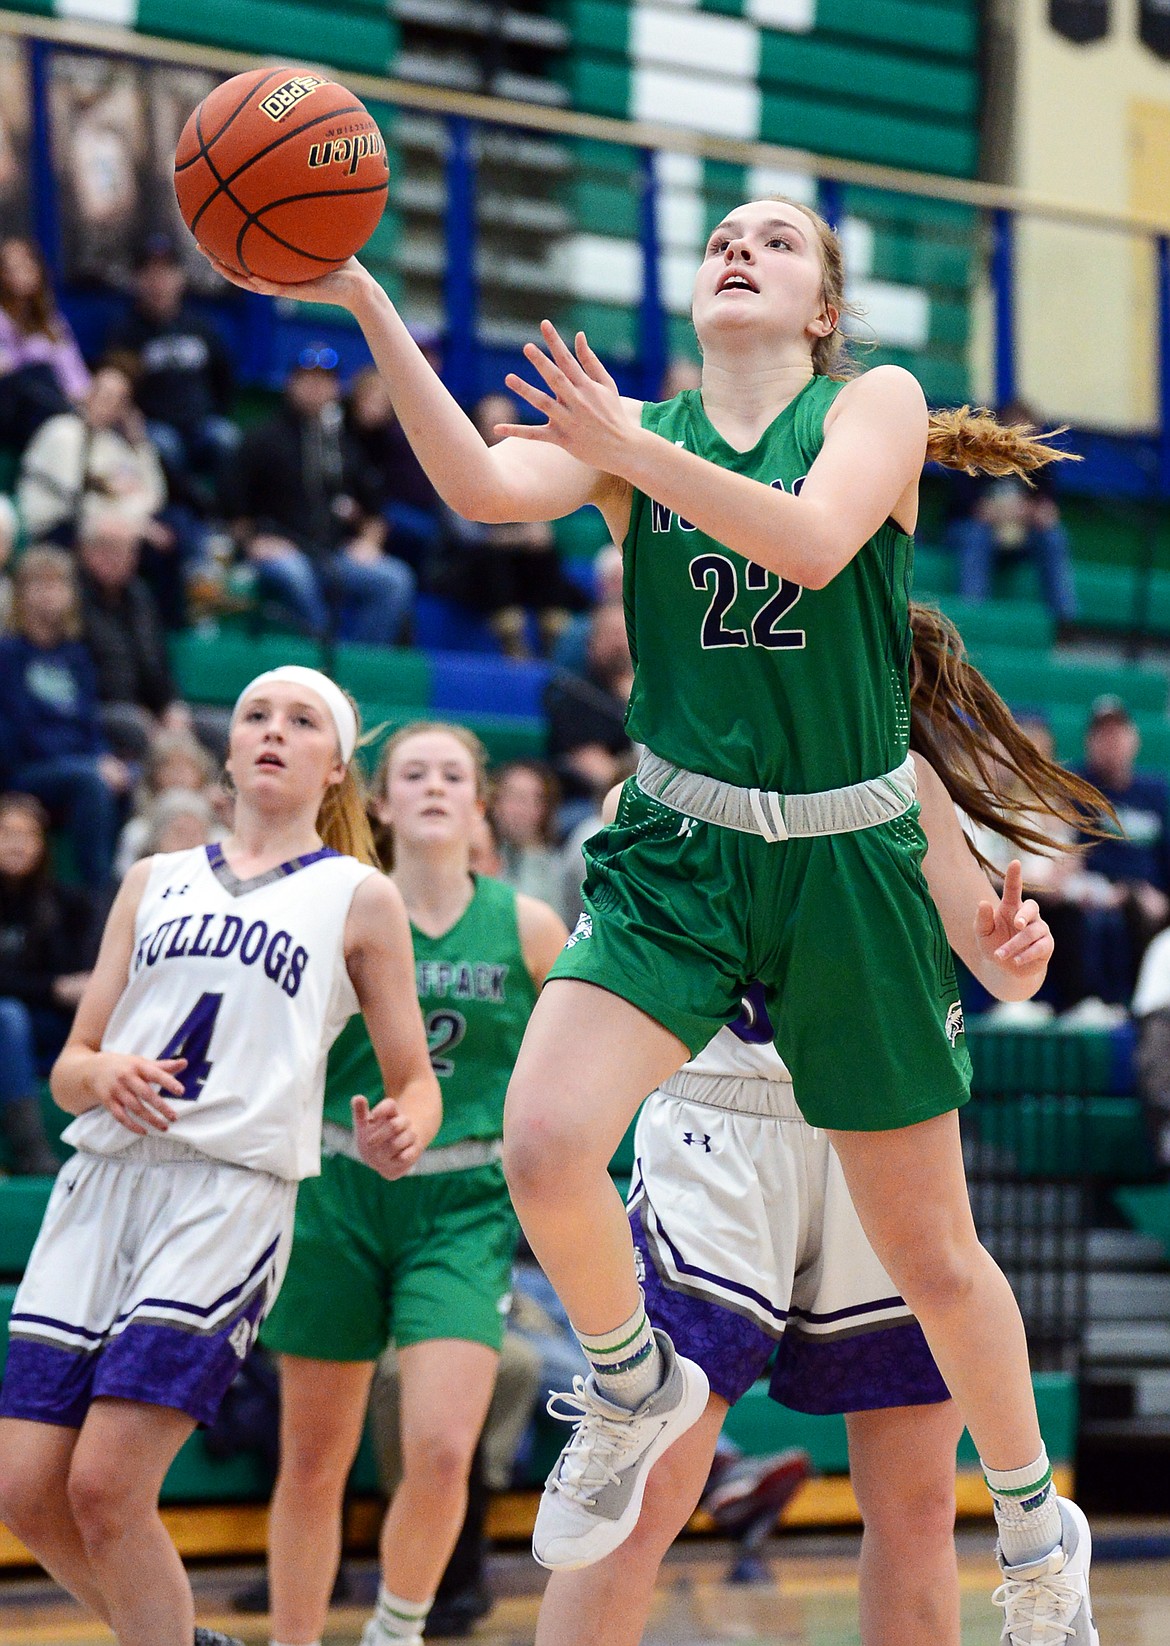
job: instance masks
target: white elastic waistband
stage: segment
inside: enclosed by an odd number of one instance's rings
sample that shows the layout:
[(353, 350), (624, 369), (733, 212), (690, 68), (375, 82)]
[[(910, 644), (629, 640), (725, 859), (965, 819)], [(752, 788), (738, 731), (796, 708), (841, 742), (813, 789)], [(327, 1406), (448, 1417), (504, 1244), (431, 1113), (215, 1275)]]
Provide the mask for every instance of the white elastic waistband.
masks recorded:
[(685, 815), (723, 827), (760, 836), (772, 842), (863, 830), (893, 820), (908, 811), (916, 801), (916, 773), (911, 754), (893, 772), (850, 786), (814, 793), (783, 795), (778, 792), (742, 787), (680, 768), (645, 749), (639, 761), (635, 781), (647, 796)]
[[(426, 1151), (404, 1176), (419, 1176), (474, 1169), (502, 1159), (502, 1139), (481, 1140), (469, 1139)], [(354, 1133), (338, 1123), (325, 1121), (322, 1128), (322, 1155), (342, 1155), (361, 1162)]]
[(684, 1067), (661, 1084), (659, 1091), (663, 1096), (710, 1107), (775, 1120), (798, 1120), (802, 1119), (791, 1082), (717, 1074), (703, 1074)]

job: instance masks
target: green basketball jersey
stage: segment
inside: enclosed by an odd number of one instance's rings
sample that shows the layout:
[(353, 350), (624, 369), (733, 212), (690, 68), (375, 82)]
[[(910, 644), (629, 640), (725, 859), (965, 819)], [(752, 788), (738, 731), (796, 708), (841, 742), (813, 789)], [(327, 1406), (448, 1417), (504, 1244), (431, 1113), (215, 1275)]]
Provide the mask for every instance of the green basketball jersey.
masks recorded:
[[(499, 881), (478, 875), (473, 896), (461, 918), (442, 936), (431, 939), (412, 925), (417, 991), (426, 1027), (432, 1065), (440, 1083), (444, 1119), (432, 1147), (467, 1139), (495, 1139), (501, 1135), (505, 1093), (522, 1037), (536, 998), (536, 989), (522, 953), (518, 927), (515, 890)], [(361, 1092), (374, 1104), (382, 1095), (381, 1076), (362, 1016), (352, 1017), (333, 1045), (327, 1064), (324, 1118), (350, 1126), (350, 1097)]]
[[(826, 588), (812, 591), (768, 572), (636, 490), (624, 550), (624, 603), (636, 675), (627, 720), (630, 737), (680, 767), (737, 784), (795, 793), (833, 789), (884, 774), (898, 766), (908, 753), (910, 633), (908, 611), (913, 539), (888, 520)], [(707, 419), (698, 389), (643, 407), (642, 425), (724, 468), (796, 493), (823, 444), (823, 418), (843, 384), (815, 376), (746, 453), (731, 448)]]

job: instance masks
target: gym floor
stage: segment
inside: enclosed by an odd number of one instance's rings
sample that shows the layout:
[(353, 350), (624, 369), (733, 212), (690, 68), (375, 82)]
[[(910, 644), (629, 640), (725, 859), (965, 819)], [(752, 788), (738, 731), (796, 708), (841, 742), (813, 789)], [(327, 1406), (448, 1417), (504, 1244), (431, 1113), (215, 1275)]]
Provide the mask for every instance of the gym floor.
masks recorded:
[[(741, 1646), (859, 1646), (856, 1613), (856, 1535), (784, 1538), (767, 1550), (768, 1581), (750, 1584), (728, 1584), (729, 1549), (716, 1542), (695, 1540), (678, 1545), (663, 1570), (645, 1646), (711, 1646), (726, 1641)], [(1111, 1546), (1131, 1555), (1147, 1547), (1136, 1538), (1159, 1539), (1170, 1549), (1170, 1528), (1164, 1522), (1095, 1526), (1101, 1555), (1093, 1567), (1094, 1610), (1103, 1646), (1165, 1646), (1170, 1637), (1170, 1560), (1106, 1559), (1113, 1537), (1127, 1540)], [(49, 1583), (14, 1574), (0, 1580), (0, 1646), (98, 1646), (110, 1639)], [(533, 1636), (543, 1576), (523, 1551), (493, 1555), (489, 1576), (498, 1600), (494, 1611), (474, 1632), (479, 1646), (528, 1646)], [(989, 1600), (997, 1579), (985, 1531), (960, 1534), (964, 1646), (998, 1646), (1002, 1616)], [(265, 1618), (234, 1613), (229, 1596), (257, 1575), (259, 1566), (196, 1568), (194, 1580), (200, 1622), (232, 1632), (250, 1646), (261, 1646), (268, 1638)], [(353, 1646), (370, 1611), (365, 1604), (334, 1608), (325, 1646)], [(357, 1587), (372, 1589), (375, 1579), (367, 1561), (353, 1566)]]

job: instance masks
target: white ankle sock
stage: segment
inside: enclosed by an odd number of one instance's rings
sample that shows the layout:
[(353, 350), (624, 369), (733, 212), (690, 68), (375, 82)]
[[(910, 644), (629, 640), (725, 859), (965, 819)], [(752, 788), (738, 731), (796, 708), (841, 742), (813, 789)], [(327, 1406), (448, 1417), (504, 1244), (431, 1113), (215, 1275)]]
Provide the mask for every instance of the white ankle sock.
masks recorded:
[(1043, 1449), (1038, 1459), (1027, 1467), (1009, 1471), (996, 1471), (982, 1465), (985, 1478), (992, 1496), (1001, 1552), (1006, 1565), (1017, 1566), (1041, 1560), (1061, 1543), (1062, 1525), (1047, 1452)]
[(659, 1387), (663, 1376), (662, 1356), (641, 1300), (635, 1314), (607, 1334), (576, 1334), (594, 1375), (598, 1391), (606, 1399), (632, 1410), (636, 1408)]
[(393, 1594), (381, 1583), (373, 1618), (373, 1642), (378, 1646), (402, 1646), (421, 1641), (423, 1627), (432, 1605), (432, 1599), (422, 1602), (411, 1601)]

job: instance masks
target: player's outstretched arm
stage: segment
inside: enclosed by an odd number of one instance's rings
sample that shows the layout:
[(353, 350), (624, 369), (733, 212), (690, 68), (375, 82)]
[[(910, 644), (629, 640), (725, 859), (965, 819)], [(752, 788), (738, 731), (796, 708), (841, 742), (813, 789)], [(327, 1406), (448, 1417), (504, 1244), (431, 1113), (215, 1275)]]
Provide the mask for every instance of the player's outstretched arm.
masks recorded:
[(1009, 865), (1001, 895), (997, 893), (969, 847), (953, 803), (936, 771), (919, 755), (915, 754), (922, 825), (929, 845), (923, 867), (927, 883), (941, 915), (949, 943), (973, 973), (995, 997), (1001, 1000), (1029, 999), (1043, 983), (1053, 950), (1053, 938), (1034, 901), (1022, 897), (1022, 871), (1018, 859)]
[(408, 919), (401, 895), (387, 877), (373, 874), (360, 884), (354, 896), (345, 928), (346, 967), (356, 992), (382, 1076), (384, 1098), (371, 1109), (364, 1095), (353, 1099), (355, 1136), (362, 1159), (386, 1178), (397, 1178), (407, 1172), (438, 1131), (443, 1112), (438, 1082), (432, 1070), (416, 989), (413, 953)]
[(425, 358), (387, 295), (355, 257), (335, 272), (305, 283), (285, 286), (241, 275), (209, 256), (215, 270), (232, 283), (259, 294), (329, 303), (349, 311), (360, 324), (407, 438), (433, 485), (450, 508), (466, 518), (487, 523), (552, 520), (559, 518), (588, 503), (602, 503), (614, 489), (614, 478), (553, 447), (537, 448), (513, 439), (489, 447)]
[(100, 1050), (109, 1019), (128, 981), (137, 910), (151, 868), (149, 858), (134, 865), (123, 882), (108, 917), (97, 962), (82, 995), (69, 1037), (53, 1068), (50, 1083), (55, 1102), (74, 1116), (102, 1106), (131, 1131), (143, 1136), (150, 1130), (165, 1131), (176, 1115), (161, 1093), (182, 1096), (182, 1084), (174, 1077), (186, 1067), (185, 1059), (159, 1060)]
[(587, 466), (618, 476), (729, 547), (777, 574), (814, 589), (827, 585), (891, 515), (913, 527), (929, 422), (922, 390), (911, 374), (893, 365), (875, 368), (847, 385), (826, 414), (823, 443), (798, 496), (720, 467), (643, 427), (580, 331), (571, 351), (549, 321), (541, 323), (545, 350), (529, 344), (524, 353), (547, 387), (536, 388), (511, 374), (507, 384), (548, 420), (540, 425), (510, 427), (514, 438), (569, 453)]

